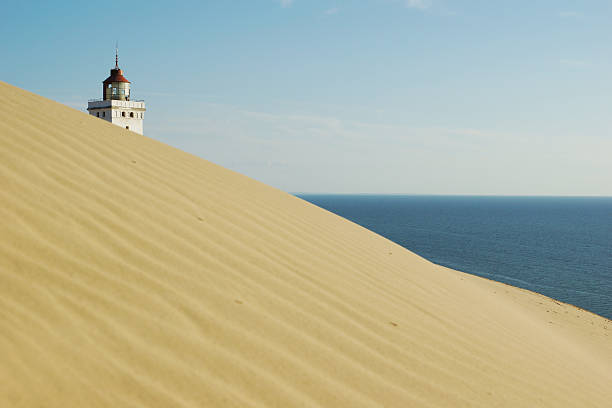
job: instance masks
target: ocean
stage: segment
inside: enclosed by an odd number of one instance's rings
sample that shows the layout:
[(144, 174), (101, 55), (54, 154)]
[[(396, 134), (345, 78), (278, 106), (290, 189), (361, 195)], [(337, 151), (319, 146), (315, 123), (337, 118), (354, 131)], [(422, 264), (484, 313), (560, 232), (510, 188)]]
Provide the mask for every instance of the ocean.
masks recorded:
[(324, 195), (298, 194), (297, 196), (363, 226), (440, 265), (527, 289), (583, 308), (612, 320), (612, 197), (509, 197), (487, 196), (419, 196), (397, 195)]

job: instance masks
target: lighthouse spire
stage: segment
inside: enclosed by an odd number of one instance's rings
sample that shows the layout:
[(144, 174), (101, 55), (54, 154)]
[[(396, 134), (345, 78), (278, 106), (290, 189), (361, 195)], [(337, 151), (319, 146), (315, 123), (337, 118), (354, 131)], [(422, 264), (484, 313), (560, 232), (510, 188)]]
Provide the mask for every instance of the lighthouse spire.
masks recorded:
[(115, 56), (116, 63), (115, 68), (118, 69), (118, 40), (116, 43), (116, 58)]

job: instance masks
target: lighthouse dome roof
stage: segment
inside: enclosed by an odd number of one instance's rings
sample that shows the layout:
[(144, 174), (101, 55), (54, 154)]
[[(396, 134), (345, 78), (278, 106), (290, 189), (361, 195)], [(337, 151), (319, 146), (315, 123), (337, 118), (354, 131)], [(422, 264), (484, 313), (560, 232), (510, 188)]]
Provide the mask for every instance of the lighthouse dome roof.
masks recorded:
[(104, 82), (104, 84), (115, 82), (121, 82), (130, 83), (130, 81), (125, 78), (122, 73), (122, 70), (118, 68), (114, 68), (110, 70), (110, 75)]

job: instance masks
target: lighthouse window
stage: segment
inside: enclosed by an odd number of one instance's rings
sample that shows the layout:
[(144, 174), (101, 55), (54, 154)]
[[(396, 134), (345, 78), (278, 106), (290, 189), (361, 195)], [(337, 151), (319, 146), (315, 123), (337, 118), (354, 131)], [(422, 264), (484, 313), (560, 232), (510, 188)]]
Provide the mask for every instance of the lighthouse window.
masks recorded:
[(100, 116), (99, 112), (96, 113), (97, 117), (101, 117)]
[(105, 112), (102, 112), (102, 117), (105, 117)]
[(130, 117), (133, 118), (134, 117), (134, 113), (132, 112), (130, 112)]
[(122, 117), (125, 117), (126, 116), (124, 111), (123, 113), (122, 111)]

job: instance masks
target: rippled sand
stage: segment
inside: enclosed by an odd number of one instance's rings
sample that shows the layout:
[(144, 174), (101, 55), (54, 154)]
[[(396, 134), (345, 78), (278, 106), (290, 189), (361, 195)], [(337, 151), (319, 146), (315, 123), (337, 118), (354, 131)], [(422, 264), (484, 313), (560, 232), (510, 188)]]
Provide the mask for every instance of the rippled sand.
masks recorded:
[(0, 407), (370, 407), (494, 407), (609, 407), (612, 400), (612, 322), (603, 318), (543, 296), (434, 265), (378, 235), (283, 192), (163, 144), (0, 82), (0, 282)]

